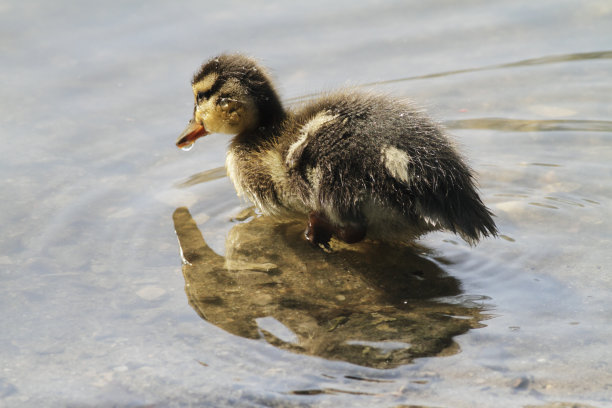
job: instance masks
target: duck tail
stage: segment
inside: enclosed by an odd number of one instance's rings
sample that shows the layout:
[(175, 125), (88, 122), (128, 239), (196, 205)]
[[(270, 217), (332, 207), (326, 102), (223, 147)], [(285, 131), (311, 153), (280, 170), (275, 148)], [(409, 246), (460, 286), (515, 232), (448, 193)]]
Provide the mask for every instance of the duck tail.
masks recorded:
[(428, 198), (419, 200), (416, 211), (423, 217), (433, 221), (438, 225), (460, 235), (469, 245), (475, 245), (482, 237), (497, 236), (498, 231), (493, 218), (493, 213), (484, 205), (477, 192), (470, 177), (462, 183), (455, 183), (450, 186), (438, 185), (432, 194), (426, 194)]
[[(454, 204), (458, 209), (453, 224), (457, 232), (463, 239), (471, 245), (475, 245), (482, 237), (497, 236), (498, 232), (497, 228), (493, 219), (493, 214), (483, 203), (474, 189), (464, 197), (455, 200), (460, 204)], [(453, 205), (452, 202), (448, 205)]]

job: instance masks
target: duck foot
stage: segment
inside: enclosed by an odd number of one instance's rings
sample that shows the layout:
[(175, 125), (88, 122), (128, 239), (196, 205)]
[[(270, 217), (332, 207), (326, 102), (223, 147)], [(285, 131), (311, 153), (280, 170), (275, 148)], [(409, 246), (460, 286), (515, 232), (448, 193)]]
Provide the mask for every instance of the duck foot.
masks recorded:
[(322, 213), (316, 212), (312, 212), (309, 214), (308, 225), (305, 234), (306, 239), (314, 246), (321, 246), (326, 249), (330, 249), (329, 242), (332, 236), (332, 232), (333, 228), (329, 221)]
[(321, 246), (326, 249), (330, 249), (329, 242), (333, 234), (339, 239), (350, 244), (361, 241), (366, 236), (366, 228), (363, 224), (355, 222), (349, 222), (347, 225), (340, 227), (332, 225), (328, 218), (322, 213), (313, 211), (309, 215), (309, 219), (308, 226), (305, 232), (305, 236), (308, 241), (315, 246)]

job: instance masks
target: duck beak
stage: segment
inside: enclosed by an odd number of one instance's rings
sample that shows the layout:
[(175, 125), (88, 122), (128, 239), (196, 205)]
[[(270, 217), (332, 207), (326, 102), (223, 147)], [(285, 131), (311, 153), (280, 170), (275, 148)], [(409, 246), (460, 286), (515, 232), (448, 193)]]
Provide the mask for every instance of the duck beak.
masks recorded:
[(188, 148), (199, 138), (208, 134), (209, 133), (203, 126), (196, 122), (192, 119), (184, 130), (179, 137), (176, 143), (177, 147), (183, 149)]

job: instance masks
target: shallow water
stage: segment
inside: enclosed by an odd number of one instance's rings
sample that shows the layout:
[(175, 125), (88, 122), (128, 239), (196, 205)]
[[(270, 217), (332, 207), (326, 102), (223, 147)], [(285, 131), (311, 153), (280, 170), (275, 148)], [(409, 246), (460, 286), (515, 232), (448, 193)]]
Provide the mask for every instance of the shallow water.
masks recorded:
[[(383, 3), (309, 2), (307, 6), (270, 2), (185, 3), (179, 6), (161, 2), (85, 4), (37, 2), (8, 2), (0, 6), (2, 84), (0, 166), (2, 173), (0, 286), (0, 406), (78, 405), (230, 406), (540, 406), (560, 402), (606, 407), (612, 395), (611, 240), (612, 79), (612, 8), (608, 1), (472, 2)], [(429, 234), (419, 241), (422, 262), (433, 264), (462, 291), (446, 294), (437, 304), (459, 304), (486, 316), (452, 340), (457, 346), (444, 355), (419, 358), (385, 369), (318, 354), (296, 351), (262, 339), (245, 338), (201, 318), (188, 303), (173, 217), (176, 208), (187, 207), (212, 251), (226, 256), (226, 237), (239, 222), (230, 220), (249, 204), (239, 200), (222, 170), (228, 137), (212, 134), (187, 153), (173, 147), (191, 112), (190, 76), (204, 59), (225, 50), (240, 50), (255, 56), (271, 69), (284, 99), (293, 102), (337, 86), (356, 85), (418, 101), (454, 135), (477, 172), (484, 201), (494, 210), (502, 236), (471, 248), (450, 233)], [(270, 319), (257, 322), (290, 343), (296, 339)], [(341, 319), (328, 328), (341, 327)]]

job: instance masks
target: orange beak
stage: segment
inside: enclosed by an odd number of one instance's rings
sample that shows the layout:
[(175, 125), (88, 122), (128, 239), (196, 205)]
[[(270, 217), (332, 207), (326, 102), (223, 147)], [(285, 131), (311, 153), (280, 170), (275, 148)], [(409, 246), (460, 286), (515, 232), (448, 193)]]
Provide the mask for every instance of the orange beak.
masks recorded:
[(208, 134), (209, 133), (203, 126), (196, 122), (192, 119), (184, 130), (179, 137), (176, 143), (177, 147), (182, 149), (190, 147), (197, 139)]

